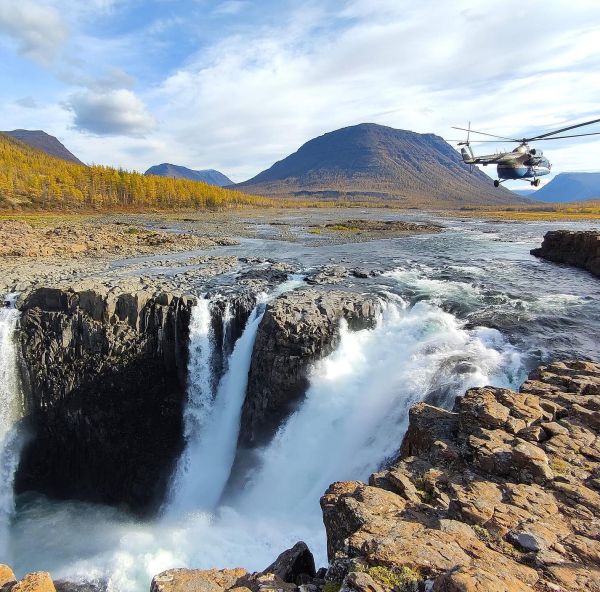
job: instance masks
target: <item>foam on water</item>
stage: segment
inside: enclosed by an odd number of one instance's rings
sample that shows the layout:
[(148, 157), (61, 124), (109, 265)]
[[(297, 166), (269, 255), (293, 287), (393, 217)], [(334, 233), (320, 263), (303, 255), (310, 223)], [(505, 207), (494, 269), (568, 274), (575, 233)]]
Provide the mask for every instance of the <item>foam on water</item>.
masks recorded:
[[(325, 538), (318, 500), (330, 482), (341, 479), (365, 479), (396, 451), (406, 428), (408, 407), (415, 402), (441, 392), (442, 402), (449, 406), (454, 396), (469, 387), (491, 383), (509, 386), (521, 380), (520, 357), (495, 329), (465, 329), (458, 319), (431, 303), (421, 302), (411, 307), (399, 298), (390, 296), (375, 329), (352, 332), (343, 324), (339, 346), (331, 355), (314, 365), (306, 398), (259, 455), (261, 462), (251, 481), (225, 506), (215, 508), (232, 464), (252, 343), (262, 313), (256, 308), (231, 356), (227, 374), (222, 378), (204, 434), (193, 452), (203, 483), (181, 506), (174, 506), (162, 519), (152, 523), (138, 523), (114, 510), (79, 504), (57, 504), (36, 500), (21, 514), (12, 534), (15, 548), (23, 550), (35, 542), (36, 550), (18, 554), (17, 570), (50, 569), (57, 577), (108, 578), (110, 591), (147, 590), (151, 576), (167, 568), (186, 566), (199, 568), (241, 566), (254, 570), (263, 569), (284, 549), (301, 539), (308, 543), (321, 566), (326, 562)], [(56, 539), (69, 541), (57, 552)]]
[(192, 309), (189, 332), (189, 357), (187, 383), (187, 402), (184, 412), (184, 435), (186, 446), (180, 458), (171, 483), (169, 495), (170, 499), (168, 506), (181, 507), (193, 499), (196, 492), (196, 482), (191, 476), (196, 474), (203, 468), (197, 464), (202, 461), (197, 448), (213, 407), (213, 386), (212, 361), (214, 345), (211, 324), (211, 301), (202, 297)]
[(22, 406), (16, 362), (16, 349), (14, 341), (14, 333), (19, 316), (19, 312), (13, 308), (17, 295), (11, 293), (3, 299), (9, 306), (0, 309), (0, 557), (8, 557), (8, 528), (14, 512), (13, 480), (18, 461), (20, 449), (20, 438), (15, 424), (22, 414)]

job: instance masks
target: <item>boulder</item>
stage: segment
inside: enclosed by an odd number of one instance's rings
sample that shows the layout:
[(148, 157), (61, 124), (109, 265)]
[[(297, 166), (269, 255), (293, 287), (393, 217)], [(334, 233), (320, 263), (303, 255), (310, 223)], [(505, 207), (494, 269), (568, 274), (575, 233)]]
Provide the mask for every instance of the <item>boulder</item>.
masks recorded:
[(11, 588), (11, 592), (56, 592), (54, 584), (50, 575), (48, 572), (35, 572), (27, 575), (15, 585)]
[(0, 588), (6, 584), (11, 583), (17, 581), (14, 573), (10, 567), (4, 564), (0, 564)]
[(308, 578), (314, 578), (316, 574), (314, 558), (308, 547), (304, 542), (300, 541), (291, 548), (281, 553), (275, 561), (265, 569), (263, 573), (270, 573), (277, 576), (286, 582), (300, 584)]

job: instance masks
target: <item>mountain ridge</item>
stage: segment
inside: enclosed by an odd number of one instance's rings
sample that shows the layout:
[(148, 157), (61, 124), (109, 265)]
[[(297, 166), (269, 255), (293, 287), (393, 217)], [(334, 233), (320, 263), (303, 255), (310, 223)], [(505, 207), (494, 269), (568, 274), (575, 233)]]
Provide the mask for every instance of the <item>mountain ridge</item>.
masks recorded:
[(371, 123), (364, 123), (328, 132), (305, 143), (295, 152), (280, 160), (254, 177), (234, 187), (241, 190), (250, 189), (265, 195), (302, 197), (349, 198), (371, 197), (398, 200), (414, 205), (436, 205), (440, 206), (478, 203), (488, 205), (531, 203), (503, 188), (494, 189), (491, 179), (476, 168), (471, 172), (458, 153), (441, 137), (434, 134), (421, 134)]
[(176, 165), (169, 163), (160, 163), (162, 164), (152, 166), (145, 171), (144, 175), (152, 175), (182, 179), (186, 179), (200, 181), (213, 185), (223, 187), (235, 184), (232, 180), (218, 170), (212, 169), (207, 169), (195, 170), (180, 165)]
[(560, 173), (553, 178), (550, 182), (530, 196), (534, 200), (542, 202), (553, 202), (566, 203), (591, 199), (600, 198), (600, 172), (585, 172), (581, 173)]
[(71, 152), (55, 137), (42, 130), (36, 130), (16, 129), (11, 131), (6, 131), (0, 132), (50, 155), (66, 161), (82, 165), (85, 164)]

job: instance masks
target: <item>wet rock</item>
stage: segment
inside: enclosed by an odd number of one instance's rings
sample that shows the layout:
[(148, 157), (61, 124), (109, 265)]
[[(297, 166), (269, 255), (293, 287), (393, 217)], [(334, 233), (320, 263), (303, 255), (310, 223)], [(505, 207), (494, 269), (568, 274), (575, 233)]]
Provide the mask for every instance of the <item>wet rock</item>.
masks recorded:
[(292, 548), (285, 551), (268, 567), (264, 571), (264, 573), (271, 573), (277, 576), (286, 582), (298, 584), (307, 579), (314, 578), (316, 574), (314, 558), (307, 545), (303, 542), (298, 542)]
[(349, 276), (349, 271), (344, 265), (331, 265), (323, 267), (320, 271), (309, 275), (305, 278), (306, 283), (313, 285), (332, 285), (341, 283), (346, 278)]
[(600, 408), (600, 365), (589, 362), (570, 361), (543, 366), (531, 373), (519, 392), (489, 387), (471, 389), (457, 400), (453, 413), (419, 403), (410, 414), (410, 424), (398, 458), (390, 467), (373, 475), (367, 485), (357, 482), (333, 483), (321, 500), (327, 535), (330, 572), (339, 580), (352, 572), (356, 561), (369, 569), (381, 569), (396, 573), (404, 568), (419, 574), (419, 588), (443, 592), (493, 590), (509, 592), (531, 590), (600, 590), (600, 552), (597, 518), (600, 512), (600, 495), (594, 484), (600, 474), (600, 455), (595, 455), (600, 437), (594, 415)]
[(190, 312), (195, 300), (183, 297), (155, 298), (148, 292), (120, 293), (101, 286), (91, 286), (81, 291), (42, 288), (32, 293), (23, 305), (18, 336), (21, 353), (21, 370), (32, 438), (22, 452), (15, 483), (17, 491), (34, 490), (56, 498), (74, 498), (111, 504), (125, 504), (137, 512), (150, 512), (162, 501), (170, 471), (182, 447), (182, 408), (185, 398)]
[(308, 385), (308, 369), (312, 363), (334, 350), (338, 343), (340, 322), (344, 319), (352, 331), (374, 326), (379, 308), (378, 302), (372, 297), (350, 292), (305, 289), (284, 294), (268, 305), (257, 333), (249, 376), (247, 393), (242, 412), (240, 442), (243, 447), (257, 444), (268, 440), (302, 397)]
[(600, 278), (600, 233), (596, 231), (577, 231), (557, 230), (546, 232), (541, 247), (531, 250), (531, 254), (554, 262), (564, 263), (584, 269)]

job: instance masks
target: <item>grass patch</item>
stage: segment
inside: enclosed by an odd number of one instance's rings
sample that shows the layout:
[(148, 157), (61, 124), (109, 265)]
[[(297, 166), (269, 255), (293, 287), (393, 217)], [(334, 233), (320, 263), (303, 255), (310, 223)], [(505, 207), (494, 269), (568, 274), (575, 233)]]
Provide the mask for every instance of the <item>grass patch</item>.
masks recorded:
[(485, 543), (490, 543), (494, 541), (494, 537), (491, 534), (486, 528), (479, 525), (471, 525), (471, 527), (479, 539), (480, 540)]
[(356, 232), (361, 229), (356, 226), (349, 225), (343, 224), (327, 224), (325, 229), (338, 232)]
[(565, 461), (558, 457), (554, 457), (549, 460), (549, 465), (553, 472), (557, 474), (564, 475), (569, 473), (569, 464)]
[(128, 234), (132, 235), (139, 234), (141, 231), (142, 230), (136, 227), (130, 227), (125, 231), (127, 235)]

